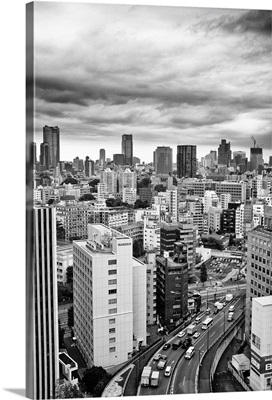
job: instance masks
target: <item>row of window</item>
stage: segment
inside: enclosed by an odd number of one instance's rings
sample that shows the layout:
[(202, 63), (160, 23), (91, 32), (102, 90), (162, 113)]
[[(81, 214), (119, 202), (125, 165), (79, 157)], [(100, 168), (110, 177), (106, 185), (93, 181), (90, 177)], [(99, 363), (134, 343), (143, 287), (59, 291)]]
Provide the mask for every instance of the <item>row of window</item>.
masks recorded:
[(264, 267), (258, 265), (254, 263), (251, 263), (251, 267), (254, 268), (254, 269), (267, 274), (268, 276), (271, 275), (272, 277), (272, 270), (268, 269), (267, 269)]
[[(252, 288), (251, 289), (251, 294), (255, 294), (253, 295), (259, 297), (263, 296), (263, 293), (261, 293), (256, 290)], [(264, 286), (262, 286), (263, 290), (265, 289), (265, 293), (268, 295), (272, 295), (272, 289), (267, 288), (269, 287), (264, 288)], [(251, 295), (251, 299), (252, 301), (252, 297)]]

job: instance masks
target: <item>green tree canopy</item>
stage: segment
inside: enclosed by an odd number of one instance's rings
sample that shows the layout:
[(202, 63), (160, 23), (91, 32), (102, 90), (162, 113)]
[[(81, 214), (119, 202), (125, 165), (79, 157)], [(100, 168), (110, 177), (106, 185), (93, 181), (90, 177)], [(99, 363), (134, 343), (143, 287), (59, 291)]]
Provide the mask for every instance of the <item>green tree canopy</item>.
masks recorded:
[(98, 384), (99, 384), (98, 389), (102, 393), (104, 388), (108, 382), (110, 380), (112, 375), (108, 374), (106, 370), (102, 367), (93, 366), (85, 371), (81, 382), (83, 390), (90, 394), (94, 394), (95, 389)]
[(67, 383), (61, 384), (60, 383), (58, 380), (55, 387), (55, 398), (58, 399), (66, 399), (83, 398), (85, 397), (83, 393), (78, 387), (77, 385), (71, 383)]
[(79, 198), (78, 202), (79, 201), (80, 202), (84, 201), (88, 201), (95, 200), (95, 198), (91, 193), (87, 193), (83, 195)]

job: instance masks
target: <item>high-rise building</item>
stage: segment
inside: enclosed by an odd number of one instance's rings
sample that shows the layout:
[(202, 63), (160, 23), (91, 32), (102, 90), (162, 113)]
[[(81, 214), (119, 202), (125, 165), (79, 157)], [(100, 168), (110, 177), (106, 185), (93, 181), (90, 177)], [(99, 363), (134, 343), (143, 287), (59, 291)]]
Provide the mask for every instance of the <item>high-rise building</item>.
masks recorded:
[(132, 165), (133, 163), (133, 135), (131, 134), (123, 134), (122, 137), (122, 154), (124, 154), (124, 161), (125, 165)]
[(220, 199), (220, 204), (222, 209), (227, 209), (228, 207), (228, 205), (231, 201), (231, 194), (229, 193), (221, 193), (219, 197)]
[(26, 317), (28, 331), (26, 337), (26, 361), (27, 397), (38, 399), (46, 399), (55, 398), (55, 385), (58, 378), (59, 380), (59, 362), (58, 357), (59, 351), (57, 289), (56, 242), (56, 212), (54, 208), (46, 207), (35, 207), (32, 212), (33, 218), (33, 246), (32, 265), (28, 265), (27, 276), (27, 298)]
[(219, 202), (219, 198), (216, 193), (215, 191), (207, 190), (204, 195), (204, 213), (208, 213), (210, 207), (218, 207)]
[(33, 159), (33, 163), (34, 169), (35, 169), (37, 162), (37, 147), (35, 142), (32, 143)]
[(100, 166), (104, 166), (106, 161), (106, 154), (105, 149), (100, 149), (99, 154), (99, 164)]
[(105, 367), (112, 366), (125, 362), (131, 357), (134, 347), (138, 350), (141, 345), (146, 345), (146, 265), (132, 257), (132, 239), (120, 233), (101, 224), (90, 225), (88, 227), (88, 241), (73, 241), (74, 266), (73, 268), (74, 278), (74, 332), (78, 346), (88, 366), (92, 367), (93, 365)]
[(60, 132), (59, 127), (55, 126), (56, 127), (50, 127), (46, 125), (43, 128), (43, 142), (47, 142), (49, 145), (49, 167), (56, 167), (58, 164), (60, 160)]
[(196, 146), (194, 145), (178, 145), (177, 148), (177, 177), (180, 178), (186, 177), (187, 178), (192, 178), (196, 177), (197, 168), (196, 151)]
[(117, 172), (108, 168), (104, 169), (106, 170), (100, 172), (100, 182), (101, 184), (104, 183), (107, 185), (107, 192), (110, 193), (117, 193)]
[(263, 149), (260, 147), (252, 147), (254, 148), (250, 148), (250, 171), (256, 170), (257, 171), (259, 166), (263, 166), (264, 165), (263, 154)]
[(88, 212), (88, 208), (85, 204), (79, 203), (77, 204), (59, 205), (58, 204), (56, 208), (57, 212), (57, 219), (62, 225), (64, 229), (64, 240), (69, 243), (77, 239), (87, 239)]
[(221, 139), (221, 143), (218, 148), (218, 164), (221, 165), (229, 166), (230, 165), (231, 157), (230, 142), (227, 143), (225, 139)]
[(94, 162), (95, 161), (91, 160), (87, 155), (86, 158), (84, 162), (85, 175), (89, 178), (94, 175)]
[(122, 193), (124, 188), (133, 189), (137, 189), (137, 177), (136, 172), (132, 171), (128, 168), (127, 168), (123, 171), (118, 171), (119, 191), (119, 193)]
[(258, 226), (251, 230), (248, 234), (247, 264), (247, 277), (246, 300), (246, 317), (245, 321), (246, 327), (245, 331), (247, 340), (248, 340), (251, 334), (251, 322), (252, 300), (255, 297), (260, 297), (272, 295), (272, 263), (271, 259), (272, 251), (272, 228), (262, 226)]
[(160, 233), (160, 253), (163, 257), (164, 252), (168, 252), (169, 256), (173, 256), (174, 247), (174, 243), (180, 240), (180, 235), (179, 228), (177, 223), (173, 223), (161, 222)]
[(250, 387), (255, 391), (263, 391), (272, 389), (272, 327), (271, 323), (272, 319), (272, 296), (264, 296), (266, 297), (254, 298), (252, 300), (252, 320), (251, 343), (251, 352), (250, 375)]
[(169, 147), (164, 146), (160, 146), (154, 151), (154, 155), (153, 164), (155, 168), (155, 171), (156, 175), (159, 174), (163, 174), (167, 175), (172, 172), (172, 166), (173, 162), (172, 157), (172, 149)]
[(44, 167), (45, 170), (49, 170), (50, 156), (49, 152), (50, 154), (49, 144), (45, 142), (40, 144), (40, 167)]
[(222, 226), (222, 212), (223, 212), (222, 208), (213, 207), (209, 207), (208, 214), (208, 228), (215, 232), (220, 231)]
[(119, 166), (123, 166), (125, 162), (124, 155), (125, 154), (113, 154), (113, 161), (115, 165)]
[(84, 164), (83, 159), (79, 159), (78, 155), (77, 157), (73, 159), (73, 169), (76, 171), (82, 171), (84, 168)]

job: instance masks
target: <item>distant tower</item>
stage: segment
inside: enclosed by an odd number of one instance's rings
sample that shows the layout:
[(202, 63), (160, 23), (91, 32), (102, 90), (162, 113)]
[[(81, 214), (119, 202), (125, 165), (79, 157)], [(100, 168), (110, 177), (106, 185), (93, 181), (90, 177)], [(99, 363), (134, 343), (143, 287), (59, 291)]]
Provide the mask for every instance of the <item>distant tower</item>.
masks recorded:
[(221, 165), (229, 166), (230, 165), (231, 157), (230, 142), (227, 143), (225, 139), (221, 139), (221, 143), (218, 148), (218, 164)]
[(47, 142), (49, 145), (49, 167), (57, 167), (60, 160), (60, 131), (58, 127), (57, 126), (53, 127), (50, 127), (46, 125), (43, 128), (43, 142)]
[(178, 178), (187, 177), (196, 177), (197, 166), (196, 155), (196, 145), (178, 145), (177, 148), (177, 174)]
[(50, 156), (49, 152), (50, 153), (49, 145), (46, 141), (45, 143), (41, 143), (40, 148), (40, 166), (45, 168), (45, 170), (49, 170)]
[(27, 323), (26, 346), (27, 350), (26, 355), (26, 379), (27, 397), (38, 399), (46, 399), (55, 398), (55, 385), (56, 381), (59, 377), (59, 364), (58, 357), (59, 351), (58, 328), (58, 321), (56, 259), (56, 212), (55, 208), (47, 207), (34, 208), (28, 215), (33, 224), (32, 239), (33, 239), (32, 262), (28, 267), (26, 284), (27, 302), (26, 313)]
[(167, 174), (172, 173), (172, 150), (170, 147), (160, 146), (154, 151), (154, 161), (155, 173), (158, 174)]
[(99, 154), (99, 165), (104, 166), (106, 161), (106, 154), (105, 149), (100, 149)]
[(264, 162), (263, 157), (263, 149), (260, 147), (252, 147), (254, 148), (250, 148), (250, 170), (252, 171), (256, 170), (257, 171), (259, 166), (263, 166)]
[(133, 163), (133, 135), (131, 134), (123, 134), (122, 137), (122, 154), (124, 154), (125, 161), (125, 165), (132, 165)]
[(33, 153), (32, 152), (33, 156), (33, 163), (34, 169), (37, 163), (37, 152), (36, 147), (37, 147), (35, 142), (32, 143), (32, 147)]

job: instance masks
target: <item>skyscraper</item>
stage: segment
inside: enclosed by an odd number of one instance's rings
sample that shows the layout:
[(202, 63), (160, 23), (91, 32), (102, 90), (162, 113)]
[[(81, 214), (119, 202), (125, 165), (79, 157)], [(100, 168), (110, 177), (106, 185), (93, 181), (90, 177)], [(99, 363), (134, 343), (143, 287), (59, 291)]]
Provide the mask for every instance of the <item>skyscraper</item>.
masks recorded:
[(100, 149), (99, 154), (99, 165), (104, 166), (104, 165), (106, 161), (106, 154), (105, 149)]
[(49, 144), (46, 142), (42, 143), (41, 142), (40, 149), (40, 165), (42, 168), (43, 166), (45, 170), (48, 170), (49, 168), (50, 158), (49, 151), (50, 153)]
[(60, 132), (59, 127), (55, 126), (56, 127), (50, 127), (46, 125), (43, 128), (43, 142), (47, 142), (49, 145), (49, 167), (57, 167), (60, 160)]
[(250, 169), (251, 171), (255, 170), (259, 170), (258, 169), (259, 166), (263, 166), (264, 162), (263, 157), (263, 149), (260, 147), (252, 147), (254, 148), (250, 148)]
[(26, 312), (27, 324), (26, 347), (28, 350), (26, 354), (27, 386), (27, 397), (38, 399), (54, 398), (56, 381), (59, 377), (59, 365), (58, 356), (59, 352), (58, 331), (57, 285), (56, 264), (56, 212), (54, 208), (46, 207), (39, 207), (32, 210), (33, 222), (33, 245), (32, 262), (27, 271), (27, 303)]
[(124, 159), (125, 165), (132, 165), (133, 163), (133, 135), (131, 134), (123, 134), (122, 137), (122, 154), (124, 154)]
[(177, 174), (178, 178), (187, 177), (196, 177), (197, 166), (196, 157), (196, 145), (178, 145), (177, 148)]
[(170, 147), (160, 146), (154, 151), (154, 165), (156, 174), (167, 174), (172, 173), (172, 150)]
[(230, 142), (227, 143), (225, 139), (221, 139), (221, 143), (218, 148), (218, 164), (221, 165), (229, 166), (230, 165), (231, 157)]

